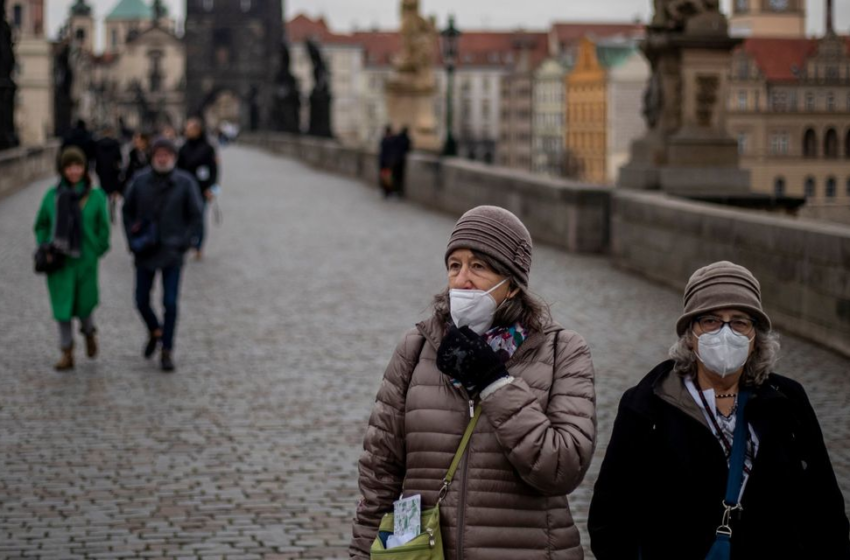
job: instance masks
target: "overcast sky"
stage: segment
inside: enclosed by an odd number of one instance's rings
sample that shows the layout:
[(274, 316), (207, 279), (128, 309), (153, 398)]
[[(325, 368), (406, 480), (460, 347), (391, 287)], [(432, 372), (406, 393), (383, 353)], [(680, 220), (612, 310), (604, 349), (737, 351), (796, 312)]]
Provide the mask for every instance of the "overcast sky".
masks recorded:
[[(423, 13), (436, 15), (440, 26), (444, 26), (447, 14), (454, 12), (459, 28), (475, 28), (508, 29), (520, 27), (531, 28), (545, 28), (552, 21), (589, 20), (629, 20), (636, 17), (647, 20), (651, 10), (652, 0), (601, 0), (594, 2), (580, 2), (564, 0), (528, 0), (497, 2), (490, 0), (420, 0)], [(324, 15), (334, 31), (346, 31), (356, 28), (393, 28), (398, 26), (399, 0), (285, 0), (287, 19), (303, 11), (311, 16)], [(50, 36), (55, 36), (74, 0), (44, 0), (47, 7), (47, 25)], [(824, 28), (824, 0), (808, 0), (808, 33), (821, 34)], [(841, 34), (850, 34), (850, 1), (835, 0), (836, 26)], [(103, 17), (117, 4), (119, 0), (87, 0), (94, 9), (96, 17)], [(182, 20), (186, 0), (164, 0), (174, 14)], [(724, 8), (728, 11), (731, 0), (722, 0)]]

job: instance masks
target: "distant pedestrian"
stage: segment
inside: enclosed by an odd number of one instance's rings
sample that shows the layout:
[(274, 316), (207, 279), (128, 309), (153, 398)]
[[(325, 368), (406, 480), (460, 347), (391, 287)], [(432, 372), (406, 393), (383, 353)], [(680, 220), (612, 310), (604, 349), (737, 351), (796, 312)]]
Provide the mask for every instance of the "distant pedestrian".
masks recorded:
[(205, 234), (206, 205), (213, 200), (214, 194), (211, 188), (218, 183), (218, 157), (215, 149), (208, 140), (202, 121), (197, 118), (190, 118), (187, 122), (185, 130), (185, 141), (178, 154), (177, 167), (185, 171), (194, 177), (199, 187), (203, 206), (203, 216), (197, 231), (194, 233), (193, 245), (196, 260), (202, 259), (202, 251)]
[(622, 397), (590, 505), (588, 525), (591, 549), (598, 560), (696, 560), (729, 558), (744, 559), (850, 559), (850, 529), (843, 500), (816, 415), (801, 383), (772, 372), (779, 357), (780, 344), (762, 304), (759, 281), (746, 268), (723, 260), (701, 268), (692, 275), (684, 292), (684, 309), (675, 326), (679, 338), (669, 351), (670, 359), (658, 365)]
[(108, 196), (110, 200), (110, 218), (114, 223), (114, 209), (116, 201), (121, 195), (122, 190), (123, 156), (120, 142), (115, 137), (114, 128), (105, 128), (95, 144), (96, 158), (94, 168), (98, 176), (100, 186)]
[(128, 155), (128, 159), (127, 164), (123, 172), (123, 179), (124, 187), (121, 191), (125, 190), (134, 177), (136, 173), (148, 167), (150, 163), (150, 138), (148, 134), (140, 132), (136, 132), (133, 136), (132, 147)]
[(74, 342), (71, 319), (78, 318), (86, 341), (86, 353), (89, 358), (97, 357), (98, 349), (93, 313), (99, 302), (98, 269), (99, 260), (110, 248), (110, 227), (106, 195), (103, 190), (94, 187), (88, 173), (85, 154), (77, 146), (69, 146), (61, 152), (58, 165), (60, 177), (57, 185), (49, 189), (43, 198), (35, 222), (34, 231), (39, 245), (49, 244), (64, 257), (64, 266), (48, 275), (47, 280), (53, 315), (59, 326), (61, 357), (54, 367), (59, 371), (74, 369)]
[[(445, 558), (473, 560), (581, 559), (580, 532), (571, 514), (567, 495), (580, 484), (592, 459), (596, 436), (594, 371), (588, 346), (580, 335), (552, 322), (546, 305), (528, 291), (533, 249), (530, 234), (517, 217), (502, 208), (487, 206), (471, 209), (457, 222), (444, 255), (448, 286), (435, 297), (433, 315), (405, 333), (386, 369), (370, 419), (359, 464), (359, 484), (362, 497), (355, 516), (350, 558)], [(405, 547), (390, 552), (393, 524), (383, 515), (394, 512), (394, 501), (420, 496), (422, 531)]]
[(85, 120), (79, 119), (73, 128), (66, 133), (63, 139), (60, 149), (60, 153), (66, 148), (72, 146), (78, 147), (85, 155), (90, 168), (94, 166), (96, 155), (96, 145), (93, 137), (91, 133), (88, 129)]
[(388, 198), (392, 193), (394, 189), (393, 180), (393, 171), (396, 145), (391, 126), (385, 126), (384, 134), (379, 144), (379, 156), (378, 160), (379, 176), (379, 185), (385, 198)]
[[(172, 353), (177, 322), (180, 278), (185, 253), (191, 245), (191, 239), (201, 220), (202, 205), (198, 187), (193, 177), (176, 168), (177, 151), (173, 141), (159, 137), (153, 144), (151, 167), (137, 174), (126, 191), (123, 209), (124, 225), (129, 245), (135, 256), (136, 278), (136, 305), (148, 330), (148, 338), (143, 351), (144, 358), (150, 358), (161, 343), (161, 367), (163, 371), (171, 371), (175, 369)], [(162, 275), (164, 320), (160, 322), (150, 305), (150, 297), (157, 271)]]
[(394, 140), (394, 158), (392, 174), (393, 178), (394, 190), (399, 197), (403, 197), (405, 193), (406, 167), (406, 163), (407, 157), (412, 148), (412, 143), (409, 134), (408, 128), (404, 127)]

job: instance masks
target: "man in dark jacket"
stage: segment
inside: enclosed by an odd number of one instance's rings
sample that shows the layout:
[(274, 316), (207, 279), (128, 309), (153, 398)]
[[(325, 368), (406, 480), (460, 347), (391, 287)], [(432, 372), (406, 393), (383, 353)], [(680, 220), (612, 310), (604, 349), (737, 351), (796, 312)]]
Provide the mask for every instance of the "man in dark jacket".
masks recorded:
[(106, 128), (96, 142), (95, 147), (96, 156), (95, 161), (95, 170), (99, 178), (100, 186), (110, 198), (110, 218), (114, 222), (114, 211), (116, 200), (121, 194), (122, 188), (122, 176), (123, 158), (120, 144), (115, 137), (113, 128)]
[[(127, 189), (123, 210), (124, 225), (130, 246), (135, 247), (136, 285), (136, 304), (150, 334), (143, 353), (149, 359), (161, 342), (161, 366), (163, 371), (174, 371), (172, 354), (177, 318), (180, 276), (185, 252), (190, 246), (192, 237), (202, 219), (202, 206), (199, 189), (193, 177), (175, 167), (177, 155), (173, 141), (161, 137), (152, 144), (151, 169), (145, 169), (136, 175)], [(157, 270), (162, 273), (164, 320), (161, 324), (150, 305), (150, 294)], [(138, 239), (146, 237), (154, 240), (143, 247)]]
[[(214, 196), (211, 189), (218, 181), (218, 164), (216, 151), (208, 141), (201, 119), (191, 117), (187, 122), (185, 130), (186, 140), (179, 152), (177, 167), (192, 175), (198, 184), (202, 197), (204, 216), (207, 202), (212, 200)], [(196, 258), (200, 260), (204, 236), (204, 221), (202, 217), (200, 225), (194, 235), (193, 244), (196, 251)]]
[(406, 168), (406, 159), (408, 154), (412, 148), (412, 143), (409, 134), (409, 129), (405, 126), (394, 140), (395, 145), (394, 150), (395, 155), (392, 172), (395, 191), (399, 197), (403, 197), (404, 193)]
[(60, 150), (60, 154), (66, 148), (70, 146), (75, 146), (82, 150), (86, 157), (90, 169), (94, 164), (96, 157), (96, 145), (91, 133), (90, 133), (84, 120), (79, 119), (76, 123), (74, 128), (68, 131), (63, 137), (63, 141)]

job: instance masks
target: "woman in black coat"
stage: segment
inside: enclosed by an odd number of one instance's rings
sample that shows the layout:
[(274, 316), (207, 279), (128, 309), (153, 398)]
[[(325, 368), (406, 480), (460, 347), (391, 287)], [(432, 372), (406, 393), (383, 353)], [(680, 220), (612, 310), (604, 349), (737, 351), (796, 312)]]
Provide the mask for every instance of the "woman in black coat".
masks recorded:
[(841, 492), (836, 481), (816, 415), (801, 384), (770, 371), (778, 358), (779, 344), (761, 304), (760, 285), (747, 269), (729, 262), (718, 262), (698, 270), (690, 279), (684, 296), (684, 312), (676, 324), (680, 340), (670, 350), (671, 359), (660, 364), (623, 396), (591, 502), (588, 524), (592, 550), (598, 560), (704, 560), (721, 525), (739, 393), (745, 389), (751, 395), (744, 408), (747, 431), (743, 487), (739, 495), (741, 508), (730, 518), (732, 559), (850, 559), (850, 529)]

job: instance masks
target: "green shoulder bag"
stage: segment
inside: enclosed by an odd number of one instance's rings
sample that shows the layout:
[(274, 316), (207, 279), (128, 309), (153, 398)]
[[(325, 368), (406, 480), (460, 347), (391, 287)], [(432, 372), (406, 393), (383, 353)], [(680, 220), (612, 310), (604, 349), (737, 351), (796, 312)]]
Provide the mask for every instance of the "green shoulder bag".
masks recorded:
[(400, 546), (389, 549), (385, 548), (386, 539), (394, 531), (394, 515), (390, 513), (384, 515), (379, 526), (379, 532), (371, 547), (370, 554), (370, 559), (393, 560), (444, 560), (444, 554), (441, 536), (439, 508), (442, 501), (447, 494), (452, 481), (481, 413), (481, 405), (478, 404), (468, 425), (448, 471), (443, 480), (443, 484), (435, 507), (421, 511), (421, 524), (422, 532), (412, 540)]

